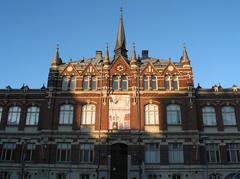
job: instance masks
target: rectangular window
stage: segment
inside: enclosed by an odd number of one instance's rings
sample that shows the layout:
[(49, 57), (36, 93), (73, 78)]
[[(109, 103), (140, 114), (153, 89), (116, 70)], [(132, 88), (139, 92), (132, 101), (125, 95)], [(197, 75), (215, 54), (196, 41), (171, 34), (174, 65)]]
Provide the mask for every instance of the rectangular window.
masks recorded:
[(0, 172), (0, 179), (10, 179), (11, 177), (10, 173), (6, 172)]
[(27, 111), (26, 125), (38, 125), (39, 115), (39, 111), (40, 111), (39, 107), (31, 106), (33, 107), (29, 107)]
[(27, 161), (32, 161), (33, 159), (33, 155), (36, 149), (36, 148), (35, 144), (26, 144), (28, 145), (24, 145), (22, 151), (22, 160)]
[(90, 176), (87, 174), (81, 174), (80, 177), (80, 179), (90, 179)]
[(174, 144), (169, 144), (168, 148), (169, 147), (168, 155), (169, 153), (169, 163), (182, 163), (184, 162), (183, 155), (183, 148), (182, 144), (178, 143), (172, 143)]
[(14, 153), (16, 148), (16, 144), (14, 143), (4, 143), (3, 146), (1, 158), (1, 160), (6, 161), (13, 161), (14, 159)]
[(57, 174), (57, 179), (66, 179), (67, 178), (65, 173), (61, 173)]
[(93, 162), (93, 153), (94, 145), (92, 144), (80, 144), (80, 161), (86, 163)]
[(13, 106), (9, 108), (8, 121), (8, 125), (18, 125), (20, 120), (21, 108), (17, 106)]
[(72, 144), (66, 143), (58, 143), (57, 146), (57, 162), (66, 162), (70, 161), (71, 145)]
[(155, 143), (151, 143), (153, 144), (146, 144), (145, 153), (145, 162), (148, 163), (160, 163), (160, 153), (159, 144)]
[(228, 161), (232, 163), (239, 163), (240, 161), (240, 144), (228, 144), (227, 157), (228, 155)]
[(219, 145), (217, 144), (208, 144), (206, 145), (207, 161), (210, 163), (216, 163), (220, 162), (220, 158)]
[(173, 86), (174, 90), (178, 90), (178, 80), (176, 79), (174, 80), (173, 81)]
[(170, 81), (168, 79), (164, 81), (164, 85), (166, 90), (170, 90)]

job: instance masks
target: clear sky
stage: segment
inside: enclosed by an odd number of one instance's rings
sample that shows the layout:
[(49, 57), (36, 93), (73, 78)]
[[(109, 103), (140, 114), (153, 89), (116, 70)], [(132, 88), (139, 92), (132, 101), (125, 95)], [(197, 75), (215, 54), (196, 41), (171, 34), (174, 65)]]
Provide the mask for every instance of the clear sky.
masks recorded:
[(166, 59), (170, 58), (176, 61), (180, 58), (183, 48), (183, 44), (185, 41), (193, 69), (195, 85), (199, 82), (202, 87), (210, 87), (219, 83), (225, 88), (230, 87), (234, 84), (240, 86), (240, 0), (0, 0), (0, 84), (0, 88), (5, 88), (8, 84), (15, 88), (20, 88), (24, 82), (31, 88), (40, 88), (43, 84), (47, 85), (47, 78), (50, 65), (56, 49), (56, 44), (60, 43), (60, 55), (65, 62), (71, 59), (76, 60), (89, 57), (94, 57), (96, 49), (105, 51), (107, 41), (110, 47), (110, 55), (112, 56), (116, 38), (119, 19), (119, 10), (122, 5), (124, 7), (123, 17), (127, 42), (127, 47), (131, 57), (132, 46), (132, 42), (136, 42), (136, 50), (139, 55), (142, 49), (148, 49), (151, 57), (161, 58)]

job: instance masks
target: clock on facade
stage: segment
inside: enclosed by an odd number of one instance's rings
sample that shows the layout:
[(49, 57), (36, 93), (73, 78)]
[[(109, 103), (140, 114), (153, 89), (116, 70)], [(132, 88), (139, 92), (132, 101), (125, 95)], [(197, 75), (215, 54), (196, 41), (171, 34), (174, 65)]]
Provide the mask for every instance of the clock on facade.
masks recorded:
[(123, 71), (124, 68), (123, 65), (118, 65), (117, 68), (118, 71)]

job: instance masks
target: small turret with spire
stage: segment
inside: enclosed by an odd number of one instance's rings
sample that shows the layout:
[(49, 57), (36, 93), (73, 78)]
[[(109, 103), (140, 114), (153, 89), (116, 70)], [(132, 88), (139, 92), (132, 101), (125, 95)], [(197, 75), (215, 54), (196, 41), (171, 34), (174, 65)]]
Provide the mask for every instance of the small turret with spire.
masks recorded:
[(126, 48), (126, 41), (123, 22), (123, 16), (122, 18), (123, 14), (122, 16), (123, 9), (121, 7), (120, 12), (121, 12), (120, 15), (120, 21), (118, 31), (116, 43), (114, 53), (115, 51), (115, 58), (121, 55), (122, 55), (122, 56), (127, 58), (127, 52), (128, 50)]
[(135, 43), (133, 43), (133, 47), (131, 60), (130, 65), (131, 63), (131, 67), (137, 67), (137, 62), (135, 48)]
[(109, 55), (108, 48), (108, 43), (106, 47), (105, 57), (103, 63), (105, 68), (108, 68), (110, 63)]
[(56, 51), (54, 57), (52, 61), (51, 67), (55, 68), (56, 67), (62, 63), (62, 61), (60, 57), (59, 56), (59, 45), (57, 45)]
[(190, 66), (190, 62), (186, 48), (185, 44), (184, 47), (183, 53), (180, 59), (180, 63), (183, 64), (183, 67), (189, 67)]

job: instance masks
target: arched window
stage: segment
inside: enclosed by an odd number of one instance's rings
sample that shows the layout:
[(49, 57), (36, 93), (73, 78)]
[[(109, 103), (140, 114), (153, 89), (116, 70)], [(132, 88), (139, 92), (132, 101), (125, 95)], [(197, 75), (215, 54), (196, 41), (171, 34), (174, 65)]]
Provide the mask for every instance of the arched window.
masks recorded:
[(224, 126), (225, 125), (234, 125), (236, 124), (236, 120), (235, 111), (234, 107), (230, 106), (223, 106), (221, 109), (223, 121)]
[(148, 90), (148, 76), (144, 75), (144, 90)]
[(1, 121), (3, 109), (4, 108), (0, 107), (0, 121)]
[(170, 90), (171, 89), (170, 82), (170, 77), (168, 76), (166, 76), (164, 81), (164, 85), (166, 90)]
[(155, 125), (159, 124), (159, 114), (158, 105), (153, 104), (150, 104), (146, 105), (144, 110), (145, 114), (145, 125)]
[(118, 76), (113, 76), (112, 79), (112, 86), (113, 90), (118, 90), (119, 89), (118, 82)]
[(89, 76), (84, 76), (83, 79), (83, 90), (87, 90), (89, 86)]
[(39, 114), (40, 108), (35, 106), (32, 106), (27, 109), (26, 125), (38, 125), (39, 119)]
[(69, 80), (70, 79), (66, 76), (65, 75), (62, 79), (62, 90), (68, 90)]
[(121, 84), (122, 82), (121, 86), (123, 91), (127, 90), (127, 77), (126, 76), (122, 76), (122, 79)]
[(60, 106), (59, 124), (72, 124), (73, 120), (73, 114), (74, 106), (70, 104), (65, 104)]
[(171, 104), (167, 106), (167, 123), (170, 125), (176, 125), (181, 124), (181, 113), (180, 106), (176, 104)]
[(91, 90), (96, 90), (97, 88), (96, 80), (96, 76), (93, 76), (91, 80)]
[(18, 125), (20, 120), (21, 108), (18, 106), (13, 106), (9, 108), (8, 119), (7, 125), (8, 124), (9, 125)]
[(76, 76), (72, 76), (71, 78), (70, 85), (70, 90), (75, 90), (76, 88)]
[(175, 90), (179, 90), (179, 85), (178, 78), (179, 77), (175, 76), (173, 78), (173, 89)]
[(152, 76), (151, 79), (151, 87), (153, 90), (157, 90), (157, 77), (156, 76)]
[(87, 104), (82, 107), (82, 111), (81, 124), (86, 125), (91, 125), (95, 124), (95, 121), (96, 109), (95, 105), (89, 104)]
[(214, 107), (210, 106), (207, 106), (202, 108), (202, 112), (203, 124), (207, 126), (215, 126), (216, 124), (216, 115)]

